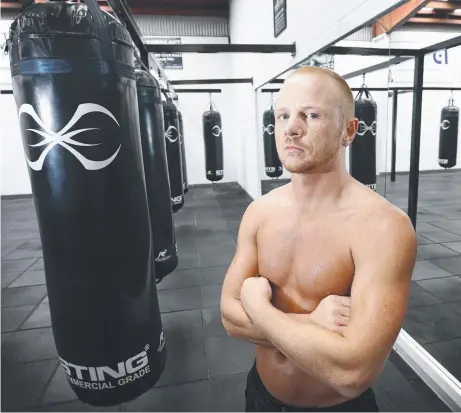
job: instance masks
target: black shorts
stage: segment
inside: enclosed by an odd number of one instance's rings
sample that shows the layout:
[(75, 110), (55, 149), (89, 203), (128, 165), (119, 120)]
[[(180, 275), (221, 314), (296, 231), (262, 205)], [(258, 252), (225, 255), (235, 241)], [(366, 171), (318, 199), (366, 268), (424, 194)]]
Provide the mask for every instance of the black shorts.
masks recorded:
[(296, 407), (287, 405), (273, 397), (264, 386), (259, 376), (255, 363), (249, 373), (247, 379), (247, 386), (245, 391), (246, 405), (245, 412), (252, 412), (323, 412), (378, 412), (379, 410), (374, 394), (371, 388), (368, 389), (357, 398), (340, 404), (324, 408), (306, 407), (308, 408)]

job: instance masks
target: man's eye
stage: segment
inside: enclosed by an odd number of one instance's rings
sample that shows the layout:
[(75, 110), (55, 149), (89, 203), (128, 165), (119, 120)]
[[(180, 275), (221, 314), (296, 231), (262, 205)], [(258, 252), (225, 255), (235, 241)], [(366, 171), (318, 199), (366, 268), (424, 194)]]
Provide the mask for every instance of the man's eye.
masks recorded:
[(318, 114), (310, 112), (310, 113), (307, 114), (307, 118), (310, 119), (317, 119), (319, 117)]
[(282, 114), (278, 116), (278, 119), (282, 120), (286, 120), (290, 117), (286, 114)]

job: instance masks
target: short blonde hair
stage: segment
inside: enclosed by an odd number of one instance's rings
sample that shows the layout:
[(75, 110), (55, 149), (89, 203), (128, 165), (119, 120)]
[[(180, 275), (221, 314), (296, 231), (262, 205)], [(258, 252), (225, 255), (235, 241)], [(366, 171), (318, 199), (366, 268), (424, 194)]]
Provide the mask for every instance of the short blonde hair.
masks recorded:
[(304, 66), (292, 72), (286, 79), (287, 80), (293, 76), (306, 74), (310, 74), (320, 76), (326, 76), (331, 79), (337, 84), (344, 99), (344, 103), (342, 113), (343, 117), (348, 120), (355, 116), (355, 110), (354, 99), (352, 91), (345, 79), (337, 73), (332, 70), (325, 68), (314, 66)]

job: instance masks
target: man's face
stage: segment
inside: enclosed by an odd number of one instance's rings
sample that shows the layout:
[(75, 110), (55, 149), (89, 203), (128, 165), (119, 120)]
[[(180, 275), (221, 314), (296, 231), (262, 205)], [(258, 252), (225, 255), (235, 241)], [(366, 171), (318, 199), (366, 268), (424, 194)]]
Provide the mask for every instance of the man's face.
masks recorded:
[(340, 89), (335, 81), (326, 76), (305, 73), (294, 75), (285, 82), (278, 95), (275, 110), (275, 130), (276, 144), (279, 157), (283, 165), (289, 172), (296, 173), (321, 172), (329, 169), (339, 158), (342, 140), (345, 133), (345, 125), (341, 108), (343, 100)]

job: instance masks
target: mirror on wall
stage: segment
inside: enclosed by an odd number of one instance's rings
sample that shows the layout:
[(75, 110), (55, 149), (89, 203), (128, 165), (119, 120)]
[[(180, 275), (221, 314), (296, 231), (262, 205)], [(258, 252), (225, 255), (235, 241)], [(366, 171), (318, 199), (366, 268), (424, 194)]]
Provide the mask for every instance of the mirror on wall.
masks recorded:
[[(461, 102), (461, 75), (459, 68), (461, 61), (461, 46), (454, 46), (460, 44), (461, 26), (455, 23), (461, 17), (448, 2), (443, 10), (437, 10), (438, 4), (421, 11), (400, 30), (391, 34), (391, 46), (417, 50), (429, 49), (424, 58), (421, 110), (413, 113), (415, 97), (414, 81), (416, 60), (409, 59), (391, 67), (391, 87), (395, 90), (394, 107), (395, 175), (387, 180), (387, 197), (408, 212), (408, 199), (414, 199), (413, 215), (415, 219), (418, 242), (418, 257), (412, 279), (409, 304), (403, 327), (406, 332), (439, 363), (444, 373), (439, 377), (449, 377), (449, 383), (461, 382), (461, 364), (458, 359), (461, 352), (461, 331), (459, 327), (461, 318), (461, 183), (459, 132), (459, 110)], [(419, 156), (411, 156), (412, 144), (412, 130), (420, 122), (419, 145)], [(411, 179), (410, 172), (412, 165), (415, 172)], [(438, 366), (433, 363), (435, 372)]]
[[(389, 53), (389, 37), (374, 38), (374, 21), (321, 52), (306, 58), (295, 67), (257, 90), (257, 111), (259, 132), (258, 161), (262, 195), (291, 181), (291, 173), (284, 168), (279, 159), (275, 147), (275, 134), (273, 108), (280, 88), (287, 77), (298, 68), (304, 66), (322, 67), (333, 70), (344, 78), (353, 92), (356, 110), (360, 112), (359, 129), (352, 145), (346, 148), (346, 167), (352, 176), (382, 195), (386, 195), (386, 176), (388, 172), (387, 152), (390, 121), (389, 116), (391, 101), (389, 94), (389, 67), (392, 57)], [(376, 48), (376, 54), (368, 49)]]

